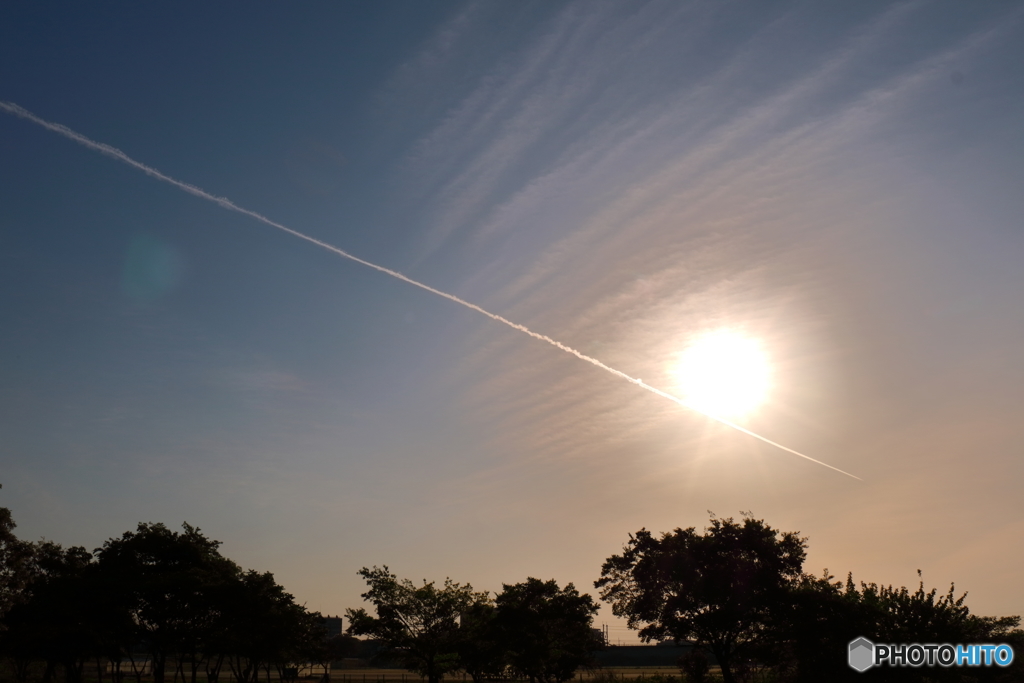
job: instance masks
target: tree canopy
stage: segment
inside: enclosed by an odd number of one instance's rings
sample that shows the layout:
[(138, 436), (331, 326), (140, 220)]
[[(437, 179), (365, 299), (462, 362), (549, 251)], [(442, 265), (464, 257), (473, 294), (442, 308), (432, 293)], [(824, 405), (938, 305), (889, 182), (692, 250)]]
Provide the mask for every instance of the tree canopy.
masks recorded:
[(186, 522), (179, 533), (161, 524), (139, 524), (137, 529), (108, 540), (92, 554), (80, 547), (64, 548), (53, 542), (25, 543), (14, 538), (9, 512), (0, 509), (1, 551), (17, 557), (18, 566), (3, 573), (5, 603), (0, 618), (0, 649), (12, 663), (15, 679), (26, 681), (32, 662), (44, 663), (43, 682), (51, 681), (60, 667), (68, 683), (80, 683), (86, 663), (95, 658), (99, 682), (103, 683), (106, 660), (116, 672), (128, 672), (141, 682), (140, 657), (149, 660), (154, 683), (163, 682), (169, 662), (175, 665), (174, 676), (195, 683), (201, 670), (209, 683), (216, 683), (226, 663), (238, 681), (254, 683), (261, 671), (299, 661), (322, 661), (327, 652), (326, 634), (320, 614), (308, 612), (267, 573), (245, 572), (219, 552), (219, 543)]
[[(972, 614), (965, 603), (966, 593), (957, 596), (953, 584), (944, 594), (935, 589), (925, 591), (923, 579), (915, 590), (863, 582), (856, 584), (850, 574), (845, 581), (836, 581), (827, 571), (818, 577), (803, 575), (792, 587), (789, 603), (778, 614), (774, 624), (780, 645), (774, 663), (783, 680), (804, 683), (826, 680), (838, 682), (860, 680), (862, 675), (846, 665), (847, 646), (853, 639), (863, 636), (877, 643), (1009, 643), (1019, 652), (1024, 652), (1024, 633), (1018, 630), (1020, 617), (983, 617)], [(935, 667), (873, 671), (873, 676), (879, 680), (919, 681), (923, 682), (1020, 680), (1022, 667), (1019, 661), (1007, 670), (998, 669), (965, 671), (957, 668), (945, 669)]]
[(389, 648), (401, 654), (407, 666), (427, 678), (430, 683), (438, 683), (445, 674), (460, 668), (460, 616), (474, 607), (489, 602), (487, 593), (476, 592), (469, 584), (461, 585), (447, 578), (441, 587), (425, 580), (419, 587), (407, 579), (400, 580), (385, 566), (371, 569), (364, 567), (358, 572), (365, 580), (370, 589), (361, 596), (373, 605), (376, 616), (370, 614), (363, 608), (347, 610), (350, 634), (370, 636), (381, 641)]
[[(41, 668), (43, 683), (52, 683), (60, 672), (67, 683), (83, 683), (89, 660), (95, 660), (97, 683), (104, 683), (109, 662), (115, 683), (130, 675), (142, 683), (144, 659), (155, 683), (164, 683), (168, 675), (195, 683), (201, 671), (208, 683), (218, 683), (225, 671), (240, 683), (258, 683), (262, 672), (287, 681), (297, 662), (325, 662), (345, 656), (353, 647), (380, 648), (433, 683), (460, 669), (475, 681), (527, 679), (533, 683), (566, 683), (604, 643), (591, 624), (598, 606), (573, 586), (532, 578), (504, 586), (496, 596), (447, 579), (440, 585), (397, 578), (386, 566), (360, 569), (368, 590), (361, 595), (373, 609), (347, 609), (348, 635), (327, 639), (323, 616), (298, 604), (269, 572), (246, 571), (220, 553), (220, 544), (186, 522), (178, 532), (162, 524), (144, 523), (92, 551), (45, 541), (30, 543), (17, 539), (11, 511), (0, 507), (0, 649), (19, 683)], [(1007, 643), (1024, 653), (1020, 617), (985, 617), (972, 614), (952, 584), (947, 591), (902, 588), (801, 573), (808, 541), (796, 532), (781, 532), (745, 513), (741, 521), (713, 516), (704, 532), (681, 528), (656, 536), (645, 529), (631, 535), (621, 554), (608, 557), (594, 586), (644, 641), (670, 639), (691, 641), (697, 646), (681, 664), (688, 680), (705, 680), (709, 653), (718, 663), (724, 683), (752, 681), (751, 671), (768, 669), (774, 683), (853, 682), (862, 676), (847, 665), (848, 644), (861, 635), (876, 643)], [(999, 683), (1022, 680), (1024, 657), (1008, 667), (966, 669), (930, 667), (873, 670), (872, 679), (921, 683)]]
[(601, 578), (594, 583), (603, 599), (611, 603), (615, 615), (627, 618), (629, 627), (638, 629), (640, 637), (646, 641), (662, 639), (691, 640), (712, 652), (720, 665), (725, 683), (734, 683), (733, 665), (739, 658), (753, 656), (768, 636), (772, 612), (784, 603), (791, 583), (800, 577), (806, 550), (806, 541), (794, 532), (781, 533), (761, 521), (748, 516), (738, 523), (731, 518), (713, 518), (703, 534), (692, 528), (677, 529), (658, 538), (644, 528), (631, 537), (620, 555), (611, 556), (602, 567)]
[[(916, 590), (863, 582), (837, 581), (826, 572), (818, 578), (801, 572), (808, 541), (795, 532), (780, 532), (746, 514), (741, 522), (713, 517), (703, 533), (681, 528), (657, 537), (645, 529), (631, 536), (621, 555), (613, 555), (603, 565), (601, 578), (595, 583), (601, 595), (647, 641), (669, 638), (691, 641), (717, 658), (725, 683), (749, 679), (750, 667), (770, 668), (773, 681), (791, 683), (859, 681), (864, 676), (847, 666), (847, 651), (850, 641), (862, 636), (876, 643), (1009, 643), (1019, 652), (1024, 652), (1024, 632), (1018, 629), (1020, 617), (983, 617), (971, 614), (965, 603), (966, 594), (957, 595), (952, 584), (946, 593), (925, 589), (922, 580)], [(871, 678), (880, 681), (910, 681), (924, 683), (1021, 680), (1024, 661), (1016, 661), (1008, 668), (971, 669), (931, 667), (872, 670)]]
[(474, 591), (472, 587), (446, 579), (442, 587), (426, 581), (419, 585), (397, 577), (386, 567), (359, 570), (370, 588), (362, 597), (373, 605), (376, 617), (363, 609), (348, 609), (349, 634), (369, 636), (382, 642), (390, 652), (400, 656), (407, 667), (435, 683), (447, 674), (460, 669), (470, 674), (475, 681), (519, 676), (537, 683), (561, 683), (572, 678), (577, 669), (591, 663), (591, 653), (601, 646), (601, 638), (592, 629), (592, 617), (598, 609), (590, 595), (581, 595), (571, 583), (561, 589), (556, 582), (529, 578), (524, 582), (505, 586), (493, 601), (487, 593)]
[(226, 585), (238, 579), (239, 567), (218, 552), (219, 543), (204, 536), (199, 529), (184, 523), (182, 532), (173, 531), (162, 524), (143, 524), (134, 531), (125, 532), (120, 538), (110, 538), (97, 551), (99, 572), (107, 583), (105, 592), (128, 616), (138, 639), (145, 642), (151, 655), (154, 682), (162, 683), (168, 657), (186, 658), (196, 662), (207, 637), (221, 613), (214, 604)]
[(32, 544), (18, 539), (14, 532), (16, 526), (10, 510), (5, 507), (0, 507), (0, 618), (20, 599), (22, 592), (32, 576), (32, 568), (31, 563), (34, 552)]
[(561, 683), (572, 678), (577, 669), (592, 662), (592, 653), (602, 646), (603, 638), (592, 630), (592, 620), (598, 609), (591, 596), (579, 593), (572, 583), (560, 589), (554, 580), (544, 581), (529, 577), (525, 582), (503, 586), (503, 590), (496, 598), (496, 624), (511, 673), (527, 678), (533, 683)]

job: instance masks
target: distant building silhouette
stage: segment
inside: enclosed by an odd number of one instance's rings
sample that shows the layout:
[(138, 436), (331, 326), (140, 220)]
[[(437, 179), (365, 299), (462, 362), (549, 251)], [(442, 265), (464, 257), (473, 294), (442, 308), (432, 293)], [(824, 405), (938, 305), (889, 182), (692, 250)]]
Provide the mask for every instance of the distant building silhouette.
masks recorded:
[(342, 635), (343, 631), (343, 621), (341, 616), (328, 616), (323, 618), (323, 622), (327, 632), (327, 637), (331, 638)]

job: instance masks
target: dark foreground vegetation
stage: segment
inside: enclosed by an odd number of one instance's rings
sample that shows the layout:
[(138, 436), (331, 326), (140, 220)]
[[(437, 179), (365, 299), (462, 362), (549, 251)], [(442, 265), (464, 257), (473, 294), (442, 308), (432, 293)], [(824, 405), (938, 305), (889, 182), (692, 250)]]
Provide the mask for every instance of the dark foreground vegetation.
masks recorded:
[(528, 680), (532, 683), (560, 683), (572, 679), (579, 668), (593, 666), (592, 653), (603, 645), (603, 638), (591, 628), (593, 615), (599, 610), (590, 595), (580, 594), (572, 584), (560, 589), (556, 582), (530, 578), (520, 584), (508, 585), (494, 598), (447, 579), (442, 587), (426, 581), (420, 586), (397, 578), (385, 567), (360, 570), (370, 589), (362, 597), (374, 606), (376, 617), (361, 609), (348, 610), (349, 634), (369, 636), (382, 643), (403, 665), (423, 676), (430, 683), (438, 683), (445, 675), (462, 671), (476, 682), (509, 678)]
[(53, 542), (26, 543), (13, 537), (9, 511), (0, 508), (3, 562), (0, 596), (3, 612), (0, 645), (12, 679), (25, 682), (35, 672), (47, 683), (59, 676), (67, 683), (81, 683), (87, 677), (115, 683), (126, 677), (140, 682), (144, 674), (155, 683), (170, 679), (216, 683), (227, 676), (243, 683), (256, 683), (261, 673), (273, 670), (282, 678), (292, 662), (324, 661), (330, 654), (321, 616), (302, 607), (269, 574), (243, 570), (218, 552), (218, 542), (206, 538), (200, 530), (185, 524), (181, 533), (159, 524), (140, 524), (135, 531), (110, 539), (92, 553), (81, 547), (64, 548)]
[[(362, 568), (369, 609), (349, 609), (347, 634), (328, 637), (324, 617), (297, 604), (269, 573), (245, 570), (219, 553), (219, 544), (186, 523), (179, 533), (161, 524), (142, 524), (94, 550), (18, 540), (10, 511), (0, 507), (0, 676), (8, 680), (77, 683), (105, 682), (208, 683), (286, 681), (305, 673), (329, 679), (330, 664), (362, 660), (405, 669), (414, 678), (436, 683), (445, 679), (561, 683), (575, 679), (606, 683), (639, 676), (599, 668), (593, 655), (604, 645), (592, 622), (598, 606), (573, 586), (533, 578), (506, 586), (495, 596), (452, 581), (415, 583), (397, 577), (386, 567)], [(971, 614), (961, 594), (892, 587), (803, 573), (807, 542), (796, 533), (781, 533), (747, 514), (741, 521), (713, 517), (707, 530), (681, 529), (657, 536), (643, 529), (631, 535), (621, 554), (608, 558), (594, 587), (645, 641), (673, 641), (690, 646), (674, 673), (640, 671), (644, 683), (911, 681), (923, 683), (1024, 682), (1024, 636), (1017, 617), (984, 617)], [(859, 674), (847, 665), (847, 643), (861, 635), (877, 643), (1009, 643), (1018, 655), (1010, 668), (875, 668)], [(335, 668), (334, 683), (375, 683), (383, 678)]]
[[(621, 554), (608, 558), (595, 585), (616, 614), (627, 619), (645, 641), (668, 639), (695, 642), (695, 653), (681, 664), (692, 680), (701, 680), (702, 652), (718, 662), (723, 683), (762, 681), (805, 683), (857, 681), (972, 682), (979, 681), (1024, 681), (1024, 632), (1018, 629), (1020, 617), (984, 617), (971, 614), (965, 602), (966, 594), (957, 596), (952, 584), (946, 593), (925, 589), (922, 581), (916, 590), (854, 581), (850, 574), (845, 581), (836, 581), (827, 571), (818, 576), (802, 573), (808, 542), (796, 533), (781, 533), (747, 514), (740, 522), (712, 517), (709, 527), (701, 534), (691, 527), (656, 536), (645, 529), (631, 535)], [(1018, 653), (1011, 667), (969, 668), (952, 667), (876, 668), (860, 674), (847, 665), (847, 644), (861, 636), (877, 643), (1008, 643)]]

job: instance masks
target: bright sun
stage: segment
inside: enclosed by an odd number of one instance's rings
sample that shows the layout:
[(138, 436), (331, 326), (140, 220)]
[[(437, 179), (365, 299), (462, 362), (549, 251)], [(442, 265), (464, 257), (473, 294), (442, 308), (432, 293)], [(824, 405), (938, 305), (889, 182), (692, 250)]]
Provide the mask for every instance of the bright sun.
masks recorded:
[(768, 358), (758, 341), (732, 331), (722, 330), (698, 338), (683, 354), (673, 373), (677, 380), (681, 398), (701, 412), (724, 418), (741, 417), (754, 409), (765, 399), (770, 387), (770, 366)]

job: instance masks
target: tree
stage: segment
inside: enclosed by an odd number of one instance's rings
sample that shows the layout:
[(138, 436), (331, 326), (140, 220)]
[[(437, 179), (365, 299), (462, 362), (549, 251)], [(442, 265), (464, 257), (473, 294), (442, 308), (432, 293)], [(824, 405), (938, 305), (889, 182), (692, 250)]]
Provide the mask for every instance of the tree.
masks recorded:
[(469, 584), (461, 585), (447, 578), (441, 588), (426, 580), (421, 587), (406, 579), (400, 580), (386, 567), (375, 567), (371, 569), (364, 567), (358, 573), (368, 584), (369, 590), (360, 596), (373, 605), (377, 616), (372, 616), (363, 608), (347, 610), (346, 615), (349, 621), (348, 634), (368, 636), (380, 640), (389, 649), (401, 655), (407, 668), (427, 678), (429, 683), (439, 683), (446, 674), (459, 668), (460, 623), (461, 615), (475, 606), (488, 601), (487, 593), (475, 592)]
[(122, 611), (135, 632), (125, 638), (128, 649), (139, 641), (144, 641), (152, 655), (152, 672), (155, 683), (163, 683), (167, 659), (191, 663), (191, 679), (195, 683), (201, 651), (218, 616), (218, 608), (210, 601), (220, 586), (235, 579), (240, 571), (237, 565), (220, 555), (218, 548), (221, 542), (209, 539), (197, 528), (183, 523), (183, 532), (172, 531), (162, 524), (139, 524), (136, 532), (126, 532), (119, 538), (108, 539), (97, 551), (99, 569), (107, 589), (105, 593), (113, 609)]
[(32, 575), (31, 565), (34, 557), (34, 544), (18, 539), (13, 532), (16, 526), (9, 508), (0, 507), (0, 619), (15, 604), (23, 598), (22, 593)]
[(43, 680), (47, 682), (54, 678), (59, 666), (63, 668), (66, 682), (75, 683), (81, 681), (85, 663), (96, 651), (96, 634), (92, 618), (94, 606), (87, 579), (92, 557), (83, 547), (64, 548), (54, 542), (42, 541), (34, 545), (29, 573), (32, 577), (25, 586), (19, 599), (5, 615), (4, 649), (14, 663), (15, 677), (25, 681), (29, 664), (33, 661), (45, 662)]
[(196, 683), (198, 672), (205, 667), (207, 680), (216, 683), (227, 659), (241, 682), (253, 683), (261, 668), (277, 667), (280, 673), (294, 661), (323, 661), (329, 656), (322, 616), (299, 605), (268, 573), (246, 572), (218, 552), (219, 544), (185, 522), (182, 532), (172, 531), (162, 524), (139, 524), (137, 530), (109, 540), (92, 555), (80, 546), (66, 549), (53, 542), (25, 543), (15, 538), (9, 510), (0, 507), (0, 650), (12, 661), (16, 680), (26, 680), (31, 662), (45, 662), (44, 683), (49, 683), (61, 668), (67, 683), (81, 683), (85, 662), (95, 656), (99, 683), (103, 683), (105, 662), (113, 664), (114, 683), (121, 683), (122, 663), (127, 658), (138, 683), (143, 675), (134, 654), (143, 649), (151, 660), (154, 683), (163, 683), (168, 663), (175, 663), (174, 676)]
[(261, 669), (276, 668), (281, 679), (285, 678), (284, 669), (292, 663), (300, 661), (314, 661), (320, 658), (320, 649), (326, 645), (326, 634), (320, 613), (310, 613), (277, 583), (270, 572), (260, 573), (250, 569), (227, 587), (223, 605), (224, 621), (222, 651), (226, 654), (235, 679), (247, 683), (256, 683)]
[(469, 674), (475, 683), (500, 677), (505, 673), (507, 666), (505, 644), (499, 628), (496, 606), (490, 602), (481, 602), (472, 605), (461, 614), (458, 648), (459, 661), (462, 669)]
[(503, 591), (496, 598), (496, 620), (508, 663), (513, 673), (534, 683), (561, 683), (572, 678), (578, 668), (591, 663), (593, 651), (600, 649), (603, 639), (592, 630), (592, 619), (598, 608), (591, 596), (579, 593), (572, 583), (561, 589), (554, 580), (544, 581), (529, 577), (525, 582), (503, 586)]
[[(863, 676), (846, 666), (847, 646), (853, 639), (863, 636), (877, 643), (1010, 643), (1017, 650), (1024, 634), (1018, 629), (1019, 617), (983, 617), (971, 614), (965, 602), (966, 592), (957, 597), (953, 584), (944, 595), (933, 589), (925, 592), (923, 580), (915, 591), (872, 583), (855, 584), (850, 574), (844, 582), (836, 581), (826, 572), (820, 577), (805, 575), (793, 587), (789, 611), (781, 614), (775, 626), (783, 642), (777, 667), (783, 679), (800, 683), (827, 680), (836, 682), (860, 680)], [(1016, 660), (1011, 667), (968, 671), (958, 668), (926, 667), (872, 671), (873, 677), (882, 681), (930, 681), (1019, 680), (1024, 666)]]
[(807, 542), (795, 532), (780, 533), (761, 521), (746, 515), (741, 522), (713, 517), (702, 535), (693, 528), (677, 529), (658, 538), (644, 528), (631, 537), (622, 554), (610, 557), (603, 565), (600, 579), (594, 583), (617, 616), (625, 617), (644, 641), (667, 638), (695, 641), (697, 646), (711, 651), (721, 667), (724, 683), (735, 683), (734, 667), (742, 661), (762, 654), (775, 634), (769, 627), (774, 614), (785, 607), (792, 583), (800, 578)]
[[(32, 661), (45, 662), (44, 681), (52, 680), (59, 666), (63, 668), (65, 679), (72, 682), (81, 680), (85, 663), (89, 657), (96, 656), (98, 667), (105, 647), (109, 615), (98, 598), (95, 567), (91, 554), (82, 547), (63, 548), (60, 544), (45, 540), (35, 543), (18, 540), (13, 532), (15, 524), (8, 508), (0, 508), (0, 650), (11, 661), (15, 680), (26, 681)], [(103, 671), (98, 668), (101, 682)]]

